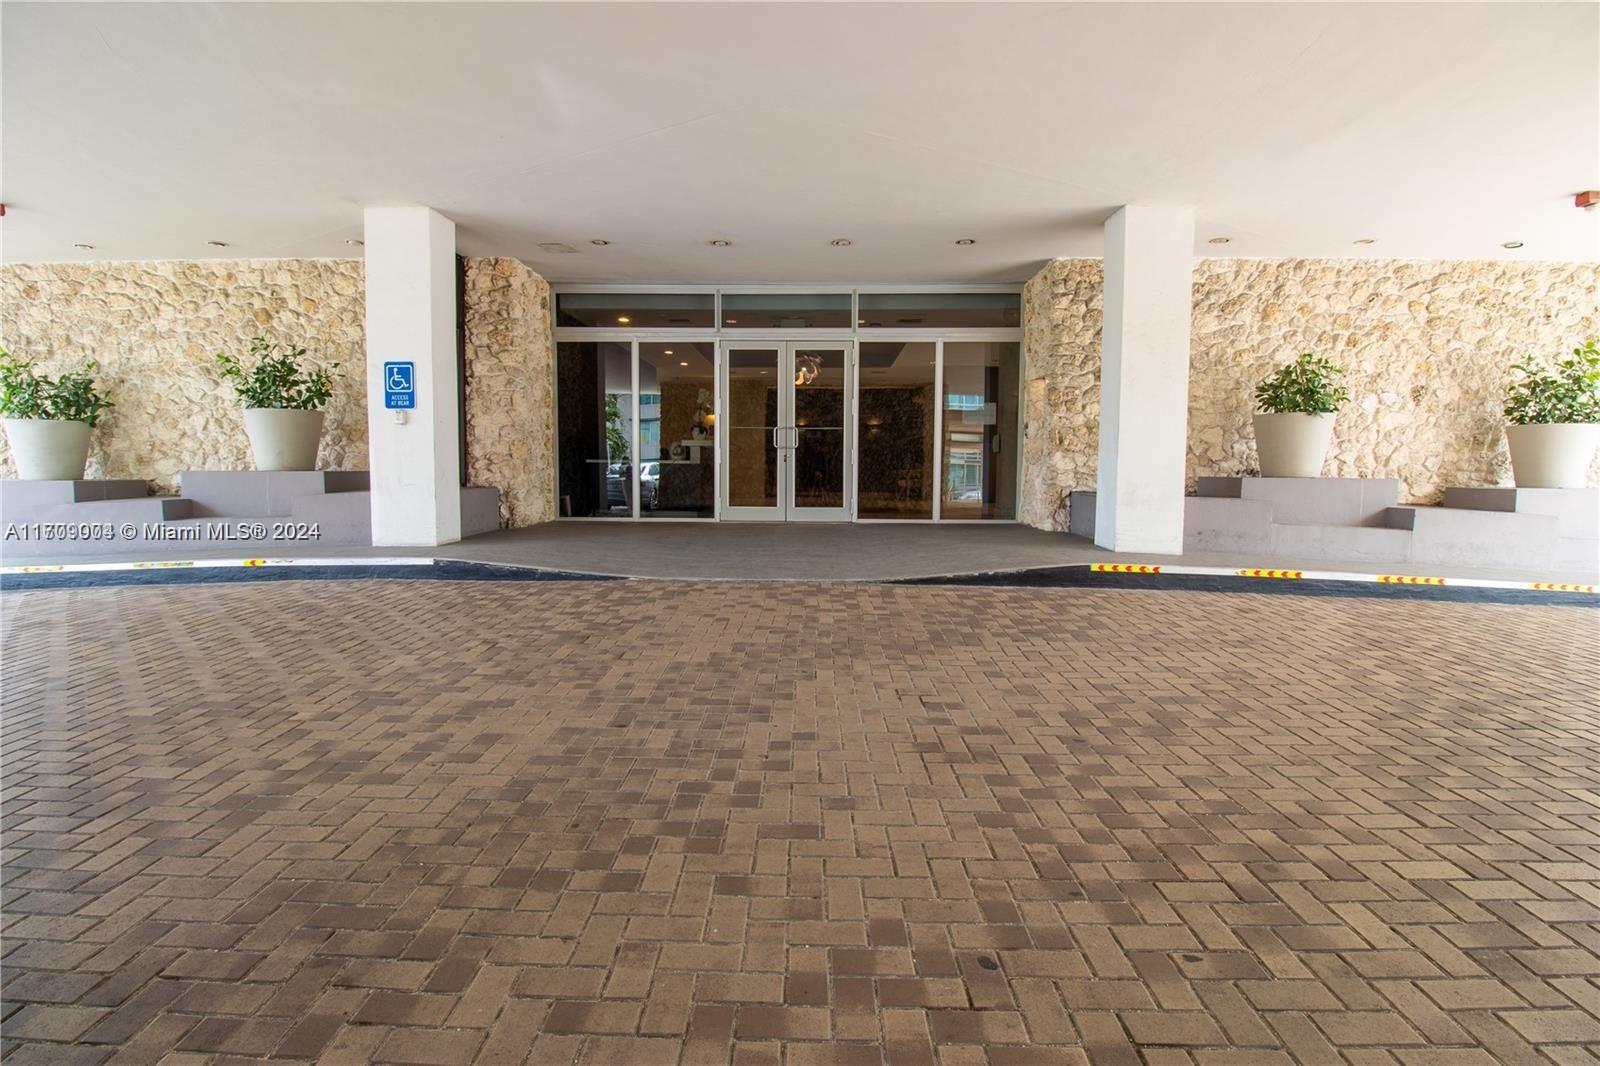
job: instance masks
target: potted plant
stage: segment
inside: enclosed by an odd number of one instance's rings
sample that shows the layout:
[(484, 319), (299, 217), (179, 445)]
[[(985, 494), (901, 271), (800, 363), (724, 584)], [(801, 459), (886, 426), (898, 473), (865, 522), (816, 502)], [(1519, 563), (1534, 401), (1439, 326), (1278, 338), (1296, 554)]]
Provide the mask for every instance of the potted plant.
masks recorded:
[(1591, 339), (1551, 370), (1534, 363), (1531, 356), (1512, 368), (1523, 376), (1509, 387), (1504, 414), (1508, 421), (1506, 432), (1517, 487), (1584, 488), (1588, 470), (1600, 439), (1600, 347)]
[(1320, 476), (1334, 427), (1337, 410), (1348, 399), (1348, 391), (1333, 379), (1344, 371), (1327, 359), (1306, 352), (1262, 381), (1254, 390), (1258, 411), (1253, 418), (1261, 476), (1314, 478)]
[(324, 421), (323, 406), (329, 401), (338, 363), (320, 367), (301, 368), (307, 351), (302, 347), (284, 346), (263, 336), (251, 341), (247, 362), (221, 351), (215, 356), (221, 376), (230, 380), (244, 408), (244, 421), (257, 470), (314, 470)]
[(0, 412), (20, 477), (26, 480), (76, 480), (84, 477), (91, 431), (103, 410), (114, 405), (95, 387), (93, 373), (97, 365), (92, 359), (79, 371), (67, 372), (55, 378), (38, 373), (33, 362), (0, 350)]

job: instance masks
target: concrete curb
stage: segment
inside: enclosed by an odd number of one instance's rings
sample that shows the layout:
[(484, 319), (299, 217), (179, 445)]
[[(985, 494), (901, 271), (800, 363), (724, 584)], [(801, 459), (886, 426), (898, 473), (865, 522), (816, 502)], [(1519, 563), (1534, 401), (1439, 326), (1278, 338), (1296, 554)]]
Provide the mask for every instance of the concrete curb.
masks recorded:
[(1291, 580), (1316, 580), (1402, 585), (1422, 585), (1429, 586), (1594, 594), (1598, 590), (1595, 585), (1548, 582), (1522, 582), (1486, 579), (1311, 570), (1292, 570), (1261, 568), (1234, 568), (1179, 565), (1109, 564), (1089, 564), (1087, 568), (1094, 572), (1135, 574), (1155, 574)]
[[(1063, 564), (1059, 569), (1081, 569), (1088, 572), (1112, 574), (1223, 577), (1267, 580), (1330, 581), (1396, 585), (1533, 591), (1593, 595), (1598, 591), (1595, 585), (1552, 582), (1525, 582), (1487, 579), (1317, 570), (1218, 567), (1187, 565), (1098, 563), (1090, 564)], [(547, 569), (520, 564), (410, 556), (394, 557), (247, 557), (231, 559), (166, 560), (14, 565), (0, 567), (0, 575), (55, 574), (183, 569), (211, 569), (281, 567), (427, 567), (444, 562), (538, 570)], [(708, 580), (703, 578), (654, 579), (659, 580)], [(946, 575), (952, 577), (975, 576), (979, 573)], [(762, 580), (755, 577), (723, 580)], [(628, 575), (594, 575), (624, 578)]]
[(435, 560), (430, 557), (329, 557), (279, 558), (253, 557), (234, 559), (171, 560), (49, 564), (26, 564), (0, 567), (0, 575), (155, 570), (182, 568), (203, 569), (249, 567), (411, 566), (431, 566)]

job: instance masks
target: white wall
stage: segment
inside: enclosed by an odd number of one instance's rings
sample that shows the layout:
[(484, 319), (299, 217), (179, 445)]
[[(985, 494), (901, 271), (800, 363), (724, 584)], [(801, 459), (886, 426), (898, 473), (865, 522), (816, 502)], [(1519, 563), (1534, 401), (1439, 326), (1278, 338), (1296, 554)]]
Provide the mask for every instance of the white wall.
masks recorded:
[[(373, 545), (433, 546), (461, 539), (459, 447), (459, 377), (456, 356), (456, 303), (454, 223), (426, 206), (368, 207), (365, 214), (367, 382)], [(400, 416), (384, 407), (383, 362), (397, 360), (415, 362), (416, 408)]]
[(1118, 210), (1105, 224), (1106, 235), (1099, 450), (1095, 534), (1095, 544), (1112, 550), (1181, 554), (1183, 545), (1184, 501), (1195, 209), (1179, 205), (1129, 205)]

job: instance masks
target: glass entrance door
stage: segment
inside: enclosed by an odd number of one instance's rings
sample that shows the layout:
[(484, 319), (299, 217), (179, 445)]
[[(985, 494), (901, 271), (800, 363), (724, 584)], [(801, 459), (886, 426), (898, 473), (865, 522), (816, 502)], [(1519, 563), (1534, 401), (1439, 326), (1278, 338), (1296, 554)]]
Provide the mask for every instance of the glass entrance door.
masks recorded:
[(722, 464), (722, 516), (731, 520), (849, 521), (851, 395), (849, 345), (841, 343), (779, 342), (729, 342), (722, 343), (721, 361), (723, 409), (720, 434), (725, 460)]

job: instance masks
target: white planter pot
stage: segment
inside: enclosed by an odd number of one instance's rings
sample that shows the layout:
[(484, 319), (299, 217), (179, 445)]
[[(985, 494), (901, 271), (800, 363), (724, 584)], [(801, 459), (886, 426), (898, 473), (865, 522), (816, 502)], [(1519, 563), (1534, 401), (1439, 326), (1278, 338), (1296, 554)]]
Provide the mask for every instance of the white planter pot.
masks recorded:
[(1516, 487), (1585, 488), (1588, 471), (1600, 439), (1600, 424), (1568, 423), (1508, 425), (1506, 431)]
[(243, 411), (246, 431), (250, 441), (256, 469), (261, 471), (314, 470), (324, 421), (324, 411), (315, 410), (247, 408)]
[(25, 480), (75, 480), (83, 478), (89, 449), (91, 427), (83, 421), (8, 418), (3, 420), (6, 433), (18, 470), (18, 477)]
[(1315, 478), (1321, 476), (1325, 458), (1330, 444), (1336, 418), (1336, 414), (1276, 413), (1256, 413), (1253, 419), (1261, 476), (1266, 477), (1286, 477)]

